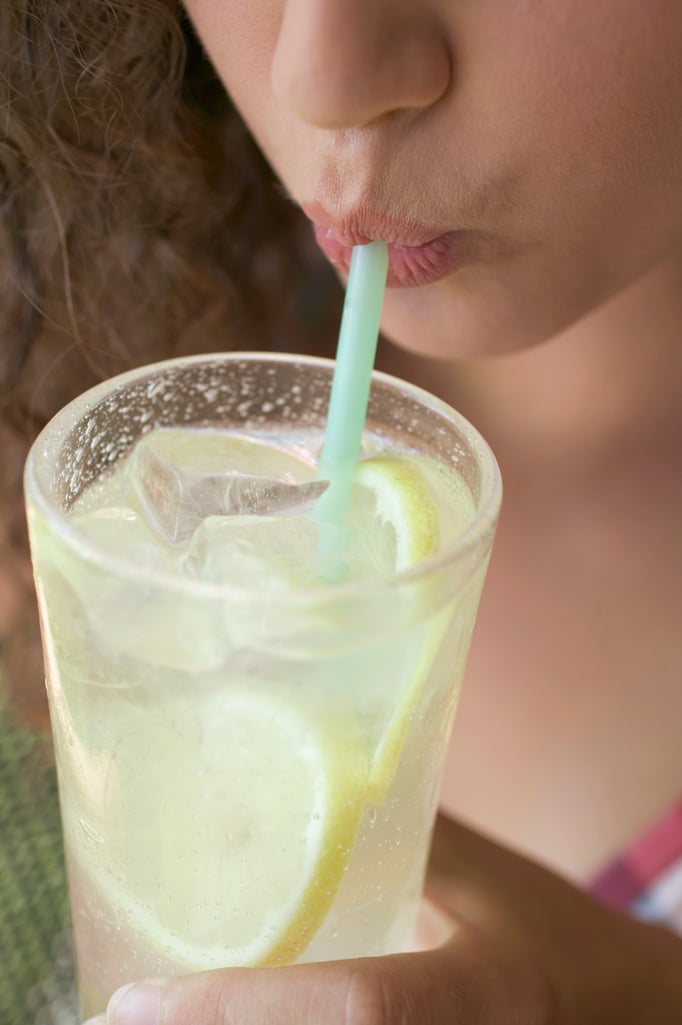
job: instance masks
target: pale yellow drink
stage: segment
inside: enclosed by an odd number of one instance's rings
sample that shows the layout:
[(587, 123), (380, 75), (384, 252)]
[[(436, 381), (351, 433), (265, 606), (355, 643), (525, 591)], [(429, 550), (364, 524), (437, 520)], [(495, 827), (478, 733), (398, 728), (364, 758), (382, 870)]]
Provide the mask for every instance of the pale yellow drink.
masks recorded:
[(422, 443), (373, 425), (372, 411), (346, 532), (332, 543), (344, 548), (345, 580), (330, 584), (321, 563), (320, 527), (310, 518), (310, 505), (281, 513), (193, 515), (177, 531), (145, 505), (173, 483), (161, 473), (140, 487), (140, 467), (159, 458), (177, 471), (213, 475), (229, 470), (292, 482), (313, 480), (322, 424), (254, 422), (172, 428), (168, 421), (111, 460), (114, 468), (73, 493), (57, 532), (32, 494), (31, 468), (27, 477), (33, 549), (40, 595), (83, 1014), (101, 1011), (114, 988), (133, 979), (229, 965), (275, 964), (384, 953), (409, 948), (438, 792), (440, 772), (490, 545), (497, 498), (480, 537), (482, 480), (476, 487), (462, 447), (450, 463)]

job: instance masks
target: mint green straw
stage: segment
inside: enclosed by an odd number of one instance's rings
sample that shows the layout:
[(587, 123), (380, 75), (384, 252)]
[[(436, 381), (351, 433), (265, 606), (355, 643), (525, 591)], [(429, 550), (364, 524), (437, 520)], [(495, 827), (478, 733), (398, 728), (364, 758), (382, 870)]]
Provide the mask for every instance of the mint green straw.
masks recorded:
[(359, 459), (378, 339), (381, 311), (388, 269), (388, 246), (382, 242), (373, 242), (353, 249), (341, 323), (323, 447), (320, 459), (319, 477), (330, 480), (330, 485), (315, 507), (312, 515), (316, 520), (342, 526), (349, 506), (356, 466)]

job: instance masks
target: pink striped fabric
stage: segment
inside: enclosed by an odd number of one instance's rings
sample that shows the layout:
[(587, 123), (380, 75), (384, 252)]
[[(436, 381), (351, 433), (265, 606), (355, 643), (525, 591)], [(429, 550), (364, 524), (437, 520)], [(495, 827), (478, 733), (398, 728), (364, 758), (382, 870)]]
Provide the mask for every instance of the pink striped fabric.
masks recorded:
[(671, 811), (634, 842), (624, 853), (598, 875), (589, 889), (596, 898), (609, 905), (630, 912), (643, 919), (667, 925), (682, 935), (682, 799)]

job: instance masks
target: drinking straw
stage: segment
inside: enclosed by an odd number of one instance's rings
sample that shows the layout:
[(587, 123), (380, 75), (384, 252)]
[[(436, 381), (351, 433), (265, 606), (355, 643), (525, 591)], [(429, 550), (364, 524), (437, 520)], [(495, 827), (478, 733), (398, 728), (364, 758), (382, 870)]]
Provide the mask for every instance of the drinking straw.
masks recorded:
[[(388, 268), (388, 252), (386, 243), (377, 241), (353, 248), (342, 316), (323, 447), (320, 459), (320, 477), (329, 480), (329, 487), (316, 505), (313, 516), (316, 520), (342, 527), (348, 510), (357, 463), (359, 459), (378, 339), (380, 319)], [(334, 554), (326, 550), (325, 560)], [(339, 550), (337, 554), (340, 562), (342, 554)]]

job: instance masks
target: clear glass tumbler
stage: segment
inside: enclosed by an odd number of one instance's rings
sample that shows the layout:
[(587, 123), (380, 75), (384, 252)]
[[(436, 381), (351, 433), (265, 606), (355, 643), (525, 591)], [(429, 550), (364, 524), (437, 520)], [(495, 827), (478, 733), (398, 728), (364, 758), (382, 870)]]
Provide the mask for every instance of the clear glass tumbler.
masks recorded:
[[(373, 579), (276, 591), (239, 580), (216, 584), (145, 566), (124, 528), (117, 549), (80, 530), (70, 512), (85, 491), (110, 477), (142, 436), (157, 428), (216, 428), (287, 447), (314, 465), (322, 442), (333, 363), (304, 357), (240, 353), (180, 359), (142, 368), (97, 386), (65, 407), (38, 436), (27, 462), (25, 480), (32, 553), (41, 614), (47, 681), (58, 774), (83, 1015), (101, 1012), (115, 987), (135, 979), (237, 964), (279, 964), (385, 953), (408, 949), (420, 895), (446, 748), (500, 505), (502, 485), (493, 453), (472, 426), (438, 399), (402, 381), (375, 373), (366, 428), (366, 453), (414, 453), (459, 479), (473, 504), (472, 518), (460, 535), (419, 564)], [(446, 520), (455, 492), (435, 486), (434, 498)]]

